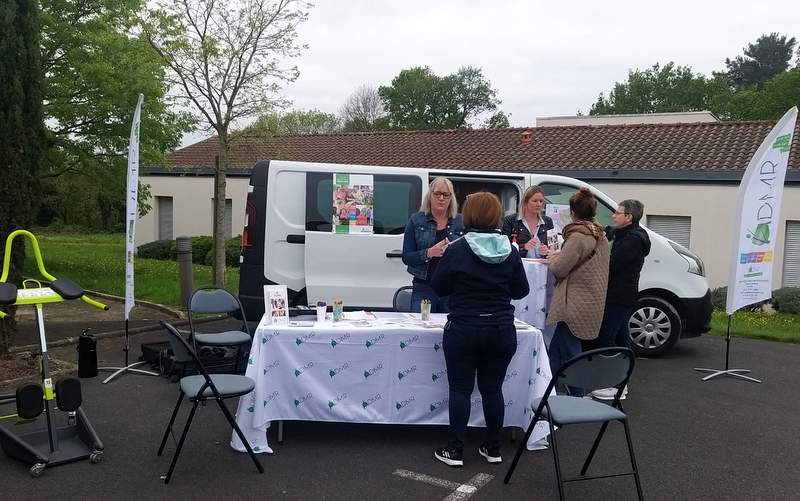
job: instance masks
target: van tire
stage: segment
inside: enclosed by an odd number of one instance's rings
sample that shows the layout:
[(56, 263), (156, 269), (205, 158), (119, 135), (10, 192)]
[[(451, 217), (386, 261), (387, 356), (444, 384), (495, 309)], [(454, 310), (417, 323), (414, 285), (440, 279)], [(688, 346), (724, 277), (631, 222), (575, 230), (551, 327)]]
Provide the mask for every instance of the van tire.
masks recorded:
[(671, 349), (681, 336), (683, 326), (681, 318), (677, 311), (668, 301), (656, 296), (645, 296), (640, 299), (629, 319), (628, 325), (632, 348), (637, 356), (650, 357), (659, 357)]

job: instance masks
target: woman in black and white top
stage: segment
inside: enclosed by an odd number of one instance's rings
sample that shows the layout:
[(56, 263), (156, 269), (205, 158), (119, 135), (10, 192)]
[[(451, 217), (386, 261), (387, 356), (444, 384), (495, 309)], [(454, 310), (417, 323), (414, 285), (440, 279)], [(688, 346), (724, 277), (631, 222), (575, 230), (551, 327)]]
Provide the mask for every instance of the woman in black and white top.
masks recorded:
[(519, 247), (520, 256), (534, 258), (545, 257), (549, 254), (547, 232), (555, 227), (551, 219), (543, 214), (545, 198), (543, 189), (538, 186), (531, 186), (525, 192), (520, 204), (518, 218), (514, 215), (506, 216), (503, 220), (502, 232), (513, 242), (515, 240)]

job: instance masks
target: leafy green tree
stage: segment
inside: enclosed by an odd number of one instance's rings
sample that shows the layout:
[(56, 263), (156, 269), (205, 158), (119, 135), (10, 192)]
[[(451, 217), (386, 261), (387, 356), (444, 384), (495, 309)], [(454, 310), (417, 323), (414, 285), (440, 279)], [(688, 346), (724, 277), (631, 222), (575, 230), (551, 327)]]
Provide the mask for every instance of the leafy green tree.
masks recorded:
[(617, 82), (606, 98), (602, 92), (590, 111), (590, 115), (617, 114), (631, 114), (700, 111), (709, 109), (711, 104), (718, 95), (728, 92), (727, 78), (720, 75), (708, 78), (701, 74), (694, 74), (689, 66), (677, 66), (672, 61), (663, 66), (656, 64), (650, 69), (630, 71), (626, 82)]
[(216, 132), (218, 143), (218, 161), (215, 167), (213, 227), (214, 247), (214, 282), (223, 287), (225, 283), (225, 257), (224, 222), (226, 191), (226, 176), (232, 128), (238, 120), (269, 113), (285, 103), (276, 95), (283, 83), (295, 80), (299, 74), (298, 68), (285, 66), (285, 59), (299, 55), (304, 46), (297, 45), (297, 26), (307, 19), (310, 4), (297, 0), (179, 0), (165, 1), (147, 12), (143, 24), (144, 36), (169, 68), (169, 80), (174, 90), (185, 105), (193, 109), (195, 116)]
[(335, 132), (341, 130), (341, 121), (334, 115), (313, 109), (311, 110), (294, 110), (284, 113), (272, 113), (258, 117), (254, 123), (241, 130), (241, 134), (256, 135), (285, 135), (318, 134)]
[[(143, 165), (162, 163), (164, 153), (177, 147), (184, 132), (192, 130), (189, 114), (173, 111), (165, 82), (165, 65), (146, 40), (136, 33), (137, 16), (145, 0), (41, 0), (42, 46), (42, 64), (45, 77), (44, 114), (48, 127), (49, 147), (41, 175), (43, 188), (51, 199), (42, 217), (95, 226), (108, 230), (112, 221), (120, 222), (113, 214), (123, 214), (128, 139), (135, 104), (139, 93), (144, 94), (140, 142), (140, 160)], [(79, 187), (82, 192), (97, 195), (77, 201), (70, 189)], [(107, 201), (103, 209), (94, 201)], [(112, 211), (98, 215), (99, 210)]]
[(380, 130), (386, 130), (390, 128), (389, 121), (380, 96), (374, 87), (367, 85), (362, 85), (355, 90), (347, 99), (341, 109), (340, 114), (343, 125), (343, 129), (348, 132), (366, 132)]
[(470, 126), (470, 120), (483, 113), (494, 111), (500, 103), (496, 92), (489, 81), (485, 79), (480, 69), (470, 66), (460, 68), (456, 73), (442, 77), (435, 75), (428, 66), (402, 70), (392, 81), (391, 86), (380, 86), (378, 91), (388, 115), (391, 127), (401, 129), (446, 129), (465, 128)]
[(510, 119), (511, 113), (507, 114), (502, 111), (498, 111), (483, 123), (485, 128), (509, 128), (510, 126), (509, 117)]
[(741, 89), (751, 86), (760, 87), (766, 82), (775, 76), (786, 71), (791, 60), (796, 40), (777, 33), (760, 36), (755, 43), (750, 43), (743, 49), (744, 55), (740, 55), (733, 59), (726, 58), (725, 63), (728, 70), (728, 76), (732, 85), (737, 89)]
[[(38, 4), (36, 0), (8, 0), (0, 3), (0, 87), (0, 181), (0, 256), (4, 255), (7, 236), (15, 229), (29, 227), (34, 209), (36, 176), (45, 146), (45, 140), (42, 110), (42, 74), (40, 48), (40, 30), (38, 16)], [(0, 321), (0, 357), (7, 356), (16, 332), (15, 307), (5, 307), (5, 311), (12, 314)], [(19, 284), (24, 258), (24, 242), (18, 239), (14, 243), (9, 281)]]
[(728, 95), (723, 95), (716, 101), (714, 108), (720, 117), (731, 120), (777, 120), (789, 109), (793, 106), (800, 106), (800, 66), (774, 76), (760, 88), (754, 87), (739, 90)]

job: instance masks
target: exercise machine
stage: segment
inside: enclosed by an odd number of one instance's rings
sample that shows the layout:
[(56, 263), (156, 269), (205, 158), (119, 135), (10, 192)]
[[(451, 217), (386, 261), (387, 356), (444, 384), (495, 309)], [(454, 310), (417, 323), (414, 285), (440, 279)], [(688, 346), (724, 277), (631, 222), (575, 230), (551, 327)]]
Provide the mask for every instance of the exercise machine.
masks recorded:
[[(25, 230), (16, 230), (9, 235), (6, 241), (2, 272), (0, 276), (0, 305), (34, 306), (41, 351), (40, 363), (42, 383), (22, 385), (12, 395), (0, 395), (0, 404), (16, 404), (16, 413), (6, 416), (0, 416), (0, 446), (8, 456), (31, 465), (30, 474), (34, 477), (40, 476), (45, 468), (85, 459), (97, 464), (101, 461), (104, 450), (103, 444), (81, 407), (82, 398), (80, 381), (73, 377), (65, 377), (53, 384), (49, 368), (43, 309), (46, 304), (78, 299), (98, 309), (108, 310), (107, 306), (88, 297), (83, 289), (71, 280), (63, 278), (57, 279), (46, 271), (36, 236)], [(13, 240), (20, 235), (26, 237), (31, 245), (40, 275), (49, 282), (49, 286), (44, 286), (37, 280), (28, 279), (23, 282), (23, 289), (18, 289), (15, 284), (7, 283)], [(10, 419), (17, 418), (16, 425), (24, 425), (35, 420), (42, 413), (46, 414), (47, 429), (18, 435), (3, 423)], [(58, 426), (57, 421), (60, 414), (66, 414), (66, 425)], [(5, 313), (0, 309), (0, 318), (6, 317)]]

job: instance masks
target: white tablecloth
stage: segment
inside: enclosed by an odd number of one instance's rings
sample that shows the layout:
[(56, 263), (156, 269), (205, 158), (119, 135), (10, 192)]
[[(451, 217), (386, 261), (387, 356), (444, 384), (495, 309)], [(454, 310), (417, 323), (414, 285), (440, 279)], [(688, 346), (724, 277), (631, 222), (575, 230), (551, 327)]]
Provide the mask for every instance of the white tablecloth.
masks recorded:
[[(376, 320), (284, 326), (266, 325), (263, 320), (255, 333), (246, 374), (256, 382), (255, 390), (240, 399), (236, 419), (255, 452), (271, 452), (265, 432), (272, 420), (296, 420), (404, 424), (448, 424), (448, 382), (442, 344), (443, 328), (447, 315), (431, 315), (431, 322), (424, 323), (417, 319), (419, 314), (376, 313)], [(503, 387), (505, 402), (505, 425), (526, 429), (532, 417), (531, 408), (536, 398), (542, 397), (552, 377), (541, 331), (521, 323), (517, 330), (518, 347), (509, 367)], [(480, 396), (476, 383), (469, 422), (470, 426), (485, 426)], [(539, 422), (528, 443), (531, 450), (543, 447), (548, 430), (546, 422)], [(230, 446), (239, 451), (246, 450), (234, 432)]]
[(512, 304), (515, 308), (515, 317), (537, 328), (542, 331), (547, 345), (552, 337), (553, 326), (546, 326), (545, 321), (554, 287), (554, 277), (550, 272), (547, 264), (538, 260), (530, 259), (522, 259), (523, 265), (530, 288), (530, 293), (525, 298), (518, 300), (513, 300)]

